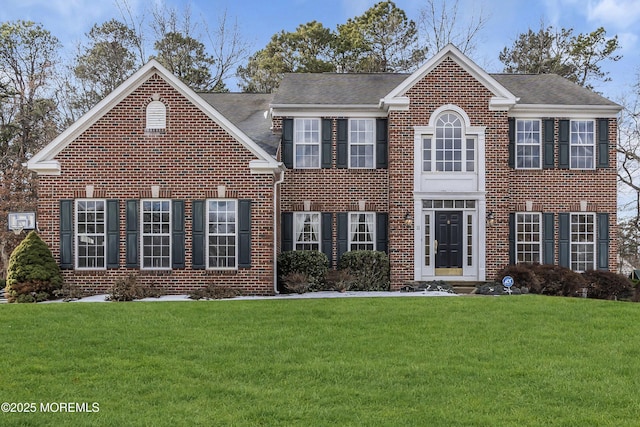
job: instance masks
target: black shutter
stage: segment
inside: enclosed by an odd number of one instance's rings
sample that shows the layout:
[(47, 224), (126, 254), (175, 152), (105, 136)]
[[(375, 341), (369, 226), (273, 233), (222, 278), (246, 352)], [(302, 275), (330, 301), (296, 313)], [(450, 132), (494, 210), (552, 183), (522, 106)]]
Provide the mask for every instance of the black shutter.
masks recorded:
[(106, 247), (106, 268), (118, 268), (119, 266), (120, 243), (119, 222), (119, 200), (107, 200), (106, 205), (107, 242)]
[(609, 119), (599, 119), (597, 122), (598, 127), (597, 158), (597, 166), (600, 168), (609, 168), (609, 129), (608, 131)]
[(321, 150), (321, 168), (331, 168), (332, 164), (332, 119), (322, 119), (322, 131), (321, 139), (322, 137)]
[(139, 265), (139, 240), (138, 236), (139, 222), (139, 201), (134, 199), (126, 201), (126, 266), (130, 268), (137, 268)]
[(384, 212), (385, 213), (381, 212), (376, 214), (376, 250), (384, 252), (388, 254), (388, 213)]
[(564, 169), (570, 169), (570, 120), (560, 120), (559, 122), (558, 141), (559, 139), (558, 146), (559, 153), (558, 164), (559, 168)]
[(294, 234), (293, 225), (293, 212), (285, 212), (281, 214), (281, 252), (289, 251), (293, 250), (293, 232)]
[(251, 268), (251, 200), (238, 200), (238, 268)]
[(60, 200), (60, 269), (73, 269), (73, 200)]
[(386, 169), (388, 166), (388, 123), (387, 119), (382, 118), (376, 120), (376, 169)]
[(323, 212), (321, 215), (321, 250), (327, 257), (329, 261), (329, 265), (334, 266), (333, 253), (332, 228), (333, 217), (332, 213)]
[(508, 118), (508, 136), (509, 140), (508, 151), (508, 166), (511, 168), (515, 168), (516, 164), (515, 141), (515, 118)]
[(192, 269), (206, 269), (206, 264), (205, 259), (206, 255), (205, 246), (205, 200), (194, 200), (192, 203)]
[(515, 213), (509, 213), (509, 225), (508, 223), (509, 229), (509, 238), (508, 242), (509, 246), (509, 264), (516, 264), (516, 218)]
[(597, 213), (597, 270), (609, 270), (609, 213)]
[(342, 254), (348, 251), (348, 235), (349, 231), (348, 226), (348, 213), (344, 212), (336, 213), (337, 219), (337, 259), (339, 264)]
[(570, 213), (561, 213), (558, 215), (559, 225), (559, 242), (558, 246), (559, 254), (559, 266), (570, 268), (571, 264), (570, 234)]
[(554, 119), (545, 119), (543, 122), (543, 133), (544, 137), (543, 148), (543, 168), (548, 169), (554, 169), (554, 147), (555, 143), (554, 126)]
[(282, 160), (286, 168), (291, 169), (293, 168), (294, 149), (293, 138), (293, 119), (283, 119), (282, 147)]
[(348, 119), (337, 119), (337, 160), (336, 164), (337, 168), (348, 168)]
[(545, 264), (554, 264), (555, 251), (554, 238), (554, 213), (542, 213), (542, 221), (543, 239), (542, 256), (543, 254), (542, 263)]
[(175, 269), (185, 268), (185, 217), (184, 200), (172, 200), (172, 268)]

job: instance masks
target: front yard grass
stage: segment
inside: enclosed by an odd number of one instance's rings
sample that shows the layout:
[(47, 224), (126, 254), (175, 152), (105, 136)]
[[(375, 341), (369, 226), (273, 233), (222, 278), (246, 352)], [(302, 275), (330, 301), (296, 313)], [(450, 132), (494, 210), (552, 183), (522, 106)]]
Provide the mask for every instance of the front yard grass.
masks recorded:
[(516, 297), (396, 298), (301, 300), (35, 304), (0, 305), (2, 371), (0, 375), (0, 402), (50, 403), (55, 402), (98, 402), (99, 413), (1, 413), (0, 425), (67, 426), (81, 425), (144, 426), (204, 425), (239, 426), (338, 426), (636, 426), (640, 417), (640, 304), (529, 295)]

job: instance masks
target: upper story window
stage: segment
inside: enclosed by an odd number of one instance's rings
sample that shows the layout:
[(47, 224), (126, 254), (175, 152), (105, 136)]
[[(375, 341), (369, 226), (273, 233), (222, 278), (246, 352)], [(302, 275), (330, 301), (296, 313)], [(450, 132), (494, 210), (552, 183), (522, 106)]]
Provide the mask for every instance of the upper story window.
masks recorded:
[(320, 213), (316, 212), (296, 212), (294, 215), (294, 250), (320, 250)]
[(295, 168), (320, 168), (320, 152), (321, 134), (320, 119), (316, 118), (296, 118), (294, 122), (294, 148)]
[(446, 112), (437, 117), (435, 128), (435, 135), (425, 135), (422, 140), (423, 144), (423, 171), (428, 172), (473, 172), (475, 169), (475, 156), (476, 138), (464, 135), (463, 122), (459, 116), (451, 112)]
[(223, 199), (221, 200), (208, 200), (207, 203), (207, 267), (211, 269), (233, 269), (237, 268), (237, 201), (235, 200)]
[(570, 129), (570, 169), (595, 169), (595, 120), (571, 120)]
[(76, 200), (76, 219), (75, 223), (76, 231), (76, 265), (78, 269), (102, 269), (106, 268), (105, 260), (106, 240), (106, 220), (105, 201), (93, 199), (85, 200)]
[(171, 269), (171, 200), (155, 199), (141, 201), (141, 227), (142, 269)]
[(155, 100), (150, 102), (147, 106), (146, 111), (146, 130), (153, 132), (158, 132), (162, 131), (166, 129), (166, 107), (162, 101)]
[(375, 149), (375, 119), (349, 119), (349, 148), (350, 152), (349, 159), (349, 168), (369, 168), (371, 169), (375, 167), (375, 161), (374, 157)]
[(541, 124), (540, 120), (519, 120), (516, 120), (516, 133), (515, 137), (516, 149), (516, 167), (519, 169), (539, 169), (541, 166)]

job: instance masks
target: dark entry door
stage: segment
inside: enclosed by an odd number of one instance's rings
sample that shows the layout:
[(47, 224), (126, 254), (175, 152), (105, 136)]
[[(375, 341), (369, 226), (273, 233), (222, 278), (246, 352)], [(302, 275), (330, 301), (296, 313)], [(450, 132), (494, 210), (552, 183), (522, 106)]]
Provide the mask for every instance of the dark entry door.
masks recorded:
[(437, 244), (435, 266), (437, 268), (462, 268), (462, 245), (463, 235), (462, 231), (463, 221), (463, 216), (462, 212), (443, 211), (437, 211), (435, 215), (436, 217), (435, 237)]

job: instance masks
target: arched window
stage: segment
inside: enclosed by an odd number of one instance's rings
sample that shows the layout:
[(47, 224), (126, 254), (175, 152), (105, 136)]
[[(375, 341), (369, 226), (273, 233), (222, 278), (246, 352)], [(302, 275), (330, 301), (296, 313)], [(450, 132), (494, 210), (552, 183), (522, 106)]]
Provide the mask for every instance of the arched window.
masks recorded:
[(475, 138), (469, 137), (465, 137), (463, 121), (458, 115), (452, 112), (445, 112), (438, 116), (435, 122), (435, 135), (423, 135), (423, 169), (426, 173), (428, 171), (447, 172), (473, 172), (475, 167)]
[(146, 130), (151, 131), (157, 132), (166, 129), (166, 108), (164, 104), (160, 101), (155, 100), (150, 102), (147, 106), (146, 111)]

